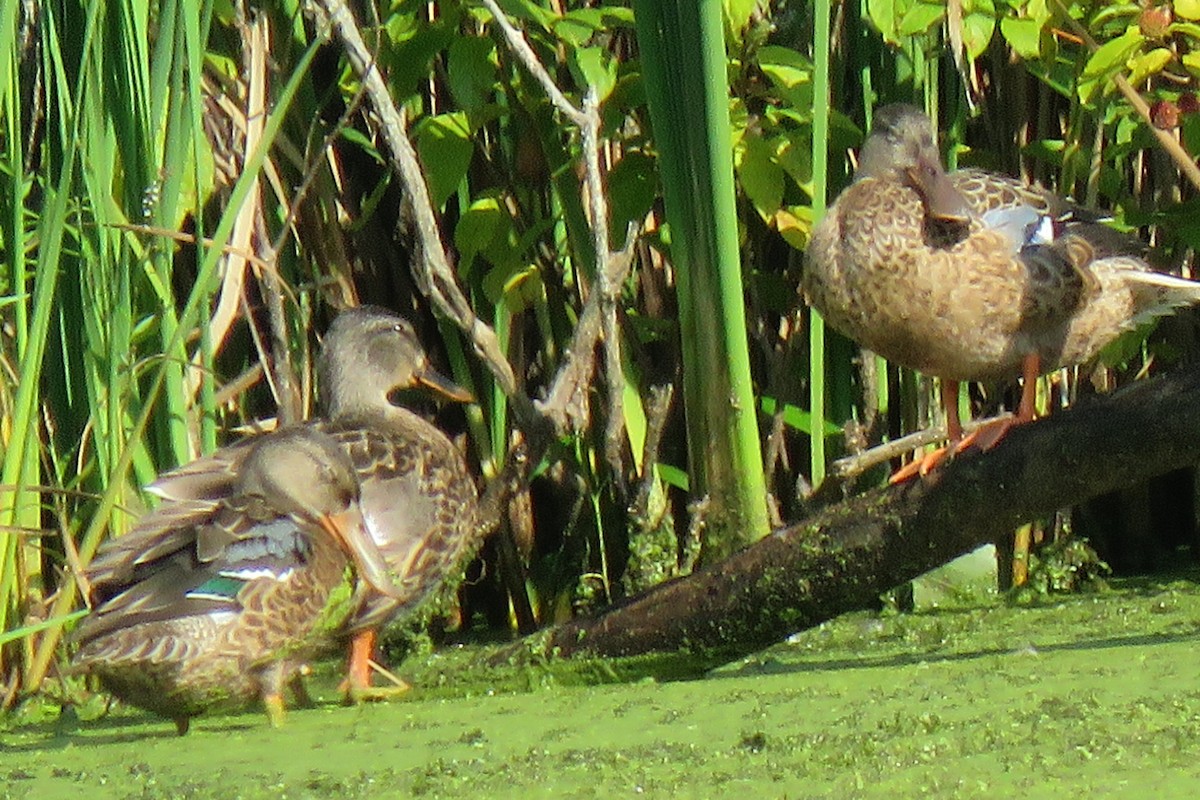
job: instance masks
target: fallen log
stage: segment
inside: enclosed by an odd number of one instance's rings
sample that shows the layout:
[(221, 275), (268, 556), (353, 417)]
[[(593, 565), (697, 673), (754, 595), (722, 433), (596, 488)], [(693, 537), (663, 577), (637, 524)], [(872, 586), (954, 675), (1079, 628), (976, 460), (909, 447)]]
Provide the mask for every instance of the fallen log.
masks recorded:
[(722, 562), (643, 592), (595, 617), (577, 619), (544, 633), (551, 649), (561, 655), (625, 656), (684, 650), (726, 660), (745, 655), (848, 610), (867, 606), (882, 592), (910, 580), (1029, 521), (1112, 490), (1200, 462), (1200, 368), (1142, 382), (1105, 396), (1090, 398), (1054, 416), (1013, 430), (996, 448), (986, 453), (968, 452), (926, 477), (901, 486), (875, 489), (830, 506), (751, 545)]

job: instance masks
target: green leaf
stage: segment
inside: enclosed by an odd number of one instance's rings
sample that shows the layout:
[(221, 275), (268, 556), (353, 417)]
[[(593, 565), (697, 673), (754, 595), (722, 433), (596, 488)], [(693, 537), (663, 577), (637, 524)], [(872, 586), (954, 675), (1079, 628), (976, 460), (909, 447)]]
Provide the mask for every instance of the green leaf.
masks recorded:
[(495, 53), (495, 43), (491, 38), (467, 36), (455, 38), (450, 46), (448, 54), (448, 82), (452, 95), (459, 105), (470, 114), (474, 114), (488, 102), (495, 89), (498, 64)]
[(573, 49), (568, 58), (568, 64), (579, 85), (595, 88), (598, 100), (602, 102), (608, 97), (616, 83), (616, 63), (608, 49), (599, 47), (586, 47)]
[(580, 18), (574, 14), (570, 14), (552, 24), (552, 31), (555, 36), (575, 47), (585, 46), (595, 34), (597, 29), (594, 23)]
[(465, 177), (473, 154), (473, 146), (465, 112), (458, 111), (425, 118), (417, 127), (417, 147), (429, 184), (429, 189), (434, 205), (440, 209), (459, 186)]
[(1132, 54), (1145, 41), (1145, 37), (1136, 26), (1130, 26), (1122, 35), (1105, 43), (1092, 54), (1084, 68), (1083, 75), (1089, 77), (1108, 75), (1121, 69)]
[(1192, 20), (1200, 20), (1200, 0), (1176, 0), (1172, 3), (1175, 16), (1185, 19)]
[(867, 16), (888, 44), (895, 45), (900, 45), (897, 21), (907, 8), (908, 3), (899, 3), (895, 0), (867, 0), (866, 4)]
[(723, 13), (727, 31), (735, 35), (739, 33), (747, 26), (753, 13), (757, 7), (757, 0), (722, 0)]
[(454, 244), (459, 253), (459, 274), (466, 275), (476, 255), (489, 247), (495, 238), (498, 226), (504, 214), (496, 197), (485, 196), (475, 199), (461, 217), (454, 229)]
[(1181, 59), (1182, 63), (1188, 68), (1194, 72), (1200, 73), (1200, 52), (1193, 51), (1184, 54)]
[(773, 159), (773, 148), (759, 136), (746, 136), (743, 140), (742, 146), (735, 156), (735, 166), (741, 186), (756, 210), (764, 220), (769, 222), (780, 208), (783, 195), (783, 170)]
[(1043, 30), (1043, 23), (1034, 19), (1024, 18), (1006, 17), (1000, 21), (1001, 34), (1017, 54), (1024, 59), (1035, 59), (1041, 57), (1041, 38)]
[(570, 11), (554, 21), (550, 27), (554, 35), (576, 47), (581, 47), (589, 43), (598, 32), (610, 33), (614, 28), (633, 26), (633, 17), (631, 9), (608, 6), (601, 6), (596, 8), (587, 8)]
[(611, 235), (618, 244), (623, 240), (628, 223), (643, 220), (653, 206), (658, 193), (657, 161), (641, 152), (631, 151), (626, 154), (607, 175), (607, 191), (611, 217)]
[(792, 132), (776, 138), (773, 143), (774, 157), (777, 163), (782, 167), (793, 182), (811, 196), (812, 165), (812, 151), (810, 137), (796, 132)]
[(533, 0), (498, 0), (498, 5), (509, 17), (515, 20), (534, 23), (546, 31), (558, 19), (557, 15), (543, 8)]
[(1168, 28), (1168, 32), (1172, 34), (1180, 33), (1196, 39), (1200, 39), (1200, 26), (1194, 23), (1182, 22), (1174, 22)]
[(987, 48), (994, 34), (996, 23), (995, 13), (973, 13), (966, 16), (963, 20), (963, 40), (968, 56), (971, 60), (979, 58)]
[(1107, 90), (1114, 75), (1124, 69), (1127, 61), (1146, 39), (1136, 26), (1130, 26), (1124, 34), (1102, 45), (1089, 59), (1078, 82), (1077, 91), (1081, 102), (1088, 103), (1099, 89)]
[(773, 226), (787, 243), (797, 250), (803, 251), (807, 248), (811, 235), (813, 225), (812, 220), (812, 209), (808, 206), (791, 206), (780, 210), (776, 214), (773, 221)]
[[(813, 418), (809, 412), (790, 404), (783, 404), (783, 416), (785, 424), (809, 435), (813, 435)], [(760, 407), (763, 413), (769, 415), (775, 414), (778, 404), (775, 398), (764, 396), (760, 398)], [(822, 429), (825, 435), (836, 435), (841, 433), (842, 428), (825, 420)]]
[(690, 491), (688, 473), (683, 469), (670, 465), (659, 462), (653, 465), (659, 480), (684, 492)]
[(1130, 59), (1128, 64), (1130, 71), (1128, 78), (1130, 83), (1137, 85), (1146, 79), (1161, 72), (1173, 59), (1173, 53), (1166, 48), (1156, 48), (1148, 52), (1139, 54)]
[(917, 2), (902, 17), (898, 27), (899, 34), (903, 37), (913, 36), (926, 33), (930, 31), (941, 23), (945, 16), (946, 11), (944, 5), (940, 3), (936, 4), (923, 2)]
[(756, 55), (759, 67), (786, 101), (795, 108), (810, 112), (812, 105), (812, 62), (799, 51), (779, 46), (770, 45), (761, 47)]
[(431, 24), (412, 15), (394, 14), (385, 27), (393, 46), (384, 50), (390, 57), (383, 63), (394, 97), (407, 97), (415, 92), (419, 82), (428, 79), (431, 63), (436, 56), (451, 45), (458, 34), (443, 21)]

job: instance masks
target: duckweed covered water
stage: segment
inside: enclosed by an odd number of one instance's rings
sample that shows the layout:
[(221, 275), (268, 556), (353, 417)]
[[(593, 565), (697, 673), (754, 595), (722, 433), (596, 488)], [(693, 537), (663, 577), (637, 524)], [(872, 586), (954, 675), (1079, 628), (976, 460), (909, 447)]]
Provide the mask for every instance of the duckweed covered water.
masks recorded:
[(188, 737), (176, 737), (172, 724), (125, 708), (94, 719), (99, 707), (60, 715), (57, 708), (27, 708), (0, 728), (0, 798), (88, 798), (695, 797), (995, 797), (999, 796), (1192, 797), (1200, 783), (1200, 591), (1193, 579), (1120, 584), (1111, 591), (1015, 608), (997, 599), (973, 606), (888, 616), (850, 614), (697, 680), (602, 683), (637, 670), (626, 663), (487, 668), (470, 649), (444, 651), (400, 670), (419, 688), (401, 701), (353, 708), (333, 704), (333, 664), (316, 684), (326, 700), (314, 709), (293, 711), (282, 731), (269, 729), (262, 714), (197, 718)]

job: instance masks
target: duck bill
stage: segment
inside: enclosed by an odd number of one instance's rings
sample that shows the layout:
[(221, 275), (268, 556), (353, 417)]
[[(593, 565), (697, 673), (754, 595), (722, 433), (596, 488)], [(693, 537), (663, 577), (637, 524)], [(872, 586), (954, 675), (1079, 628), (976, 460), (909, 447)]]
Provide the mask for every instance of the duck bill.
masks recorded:
[(962, 193), (957, 190), (937, 159), (921, 157), (913, 167), (908, 170), (909, 177), (922, 196), (928, 215), (935, 218), (955, 222), (967, 222), (971, 216), (971, 211)]
[(475, 398), (472, 393), (432, 369), (425, 369), (417, 378), (418, 383), (423, 387), (445, 398), (458, 402), (467, 403), (474, 402)]
[(374, 540), (368, 535), (366, 525), (360, 511), (352, 508), (345, 511), (321, 517), (321, 526), (340, 543), (354, 563), (358, 578), (379, 593), (392, 598), (401, 598), (401, 592), (391, 580), (390, 571)]

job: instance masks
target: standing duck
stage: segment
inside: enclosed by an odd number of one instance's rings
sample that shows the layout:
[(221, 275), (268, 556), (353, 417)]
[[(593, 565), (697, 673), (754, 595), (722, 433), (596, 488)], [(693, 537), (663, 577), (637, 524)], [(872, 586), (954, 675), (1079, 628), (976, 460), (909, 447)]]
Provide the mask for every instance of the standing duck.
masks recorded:
[(187, 732), (190, 718), (213, 706), (237, 706), (261, 699), (273, 724), (283, 722), (283, 687), (295, 681), (304, 658), (330, 638), (353, 610), (354, 572), (382, 593), (397, 594), (387, 581), (382, 557), (368, 536), (358, 503), (358, 486), (353, 467), (334, 440), (314, 429), (297, 427), (262, 436), (247, 448), (231, 491), (219, 501), (175, 506), (170, 513), (151, 512), (131, 533), (105, 543), (87, 570), (93, 608), (72, 636), (78, 646), (72, 671), (95, 674), (107, 690), (124, 701), (174, 719), (180, 735)]
[[(406, 691), (407, 687), (372, 687), (370, 664), (381, 626), (427, 598), (480, 543), (476, 487), (462, 455), (446, 434), (414, 412), (392, 402), (394, 396), (423, 391), (461, 402), (471, 401), (471, 395), (434, 371), (409, 322), (378, 307), (357, 307), (338, 314), (326, 335), (318, 367), (324, 419), (310, 424), (332, 437), (352, 462), (361, 490), (361, 506), (369, 533), (382, 554), (399, 591), (394, 595), (363, 585), (353, 601), (355, 609), (342, 632), (349, 641), (348, 675), (343, 687), (349, 700), (380, 699)], [(228, 492), (248, 446), (242, 442), (163, 476), (151, 489), (169, 502), (155, 513), (188, 514), (191, 507), (208, 505)]]
[[(1055, 368), (1089, 362), (1115, 337), (1173, 309), (1200, 301), (1199, 283), (1150, 270), (1142, 256), (1145, 247), (1049, 192), (973, 168), (946, 173), (935, 146), (930, 119), (916, 107), (898, 104), (878, 108), (852, 183), (838, 197), (812, 234), (803, 280), (803, 294), (833, 328), (893, 362), (941, 379), (949, 439), (956, 452), (973, 443), (985, 450), (995, 445), (1011, 426), (1033, 420), (1036, 377)], [(1019, 373), (1024, 382), (1017, 415), (986, 426), (964, 439), (957, 404), (959, 382), (1005, 380)], [(892, 477), (894, 483), (929, 471), (947, 452), (943, 448)]]
[(319, 364), (323, 406), (327, 421), (322, 426), (351, 458), (361, 487), (363, 511), (367, 526), (401, 591), (393, 597), (364, 585), (358, 594), (356, 610), (344, 630), (350, 637), (349, 669), (345, 687), (351, 700), (385, 697), (408, 688), (371, 687), (370, 663), (382, 624), (413, 608), (430, 595), (479, 544), (476, 487), (461, 453), (445, 434), (414, 412), (391, 402), (392, 393), (423, 389), (460, 402), (471, 401), (471, 395), (435, 372), (408, 321), (380, 308), (362, 307), (343, 312), (334, 321), (325, 340)]

